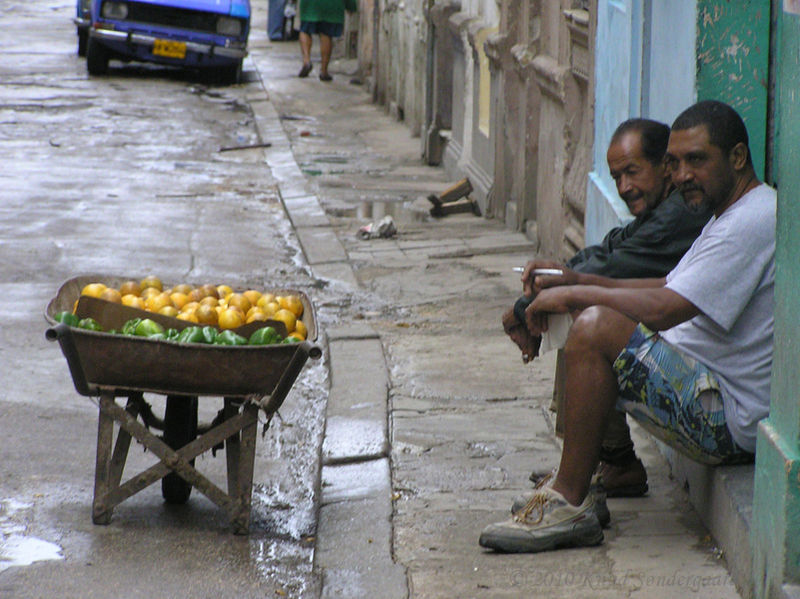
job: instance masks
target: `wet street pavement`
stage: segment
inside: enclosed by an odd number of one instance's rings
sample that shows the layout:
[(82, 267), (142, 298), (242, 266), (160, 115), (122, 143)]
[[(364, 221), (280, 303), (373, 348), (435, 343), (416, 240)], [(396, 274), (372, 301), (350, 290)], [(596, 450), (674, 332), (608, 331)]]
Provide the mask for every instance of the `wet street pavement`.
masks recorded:
[[(0, 380), (0, 597), (371, 597), (388, 598), (515, 597), (737, 597), (723, 560), (651, 439), (635, 430), (637, 446), (649, 469), (651, 492), (642, 499), (609, 501), (613, 519), (602, 547), (508, 557), (481, 550), (476, 541), (485, 524), (505, 518), (512, 498), (529, 487), (530, 470), (555, 465), (560, 450), (548, 411), (555, 367), (552, 353), (526, 367), (499, 327), (499, 316), (519, 292), (519, 276), (511, 271), (535, 253), (530, 241), (497, 222), (467, 214), (432, 220), (426, 196), (452, 184), (442, 170), (421, 164), (419, 139), (372, 101), (351, 60), (333, 61), (333, 83), (298, 79), (299, 46), (266, 41), (266, 0), (253, 1), (254, 23), (243, 85), (214, 88), (188, 74), (150, 66), (113, 64), (108, 77), (89, 79), (76, 49), (71, 2), (10, 2), (0, 17), (5, 42), (0, 61), (0, 245)], [(233, 536), (226, 515), (195, 490), (186, 506), (166, 506), (156, 484), (118, 506), (108, 527), (90, 522), (98, 407), (76, 393), (59, 347), (44, 340), (43, 309), (64, 280), (88, 272), (143, 276), (154, 272), (167, 282), (226, 283), (238, 288), (294, 287), (305, 290), (315, 302), (325, 358), (308, 363), (266, 435), (258, 434), (250, 536)], [(399, 231), (395, 238), (363, 240), (357, 229), (388, 214), (393, 215)], [(216, 482), (224, 481), (224, 457), (205, 455), (197, 467)], [(132, 467), (145, 468), (156, 459), (134, 444), (129, 459)], [(221, 153), (220, 147), (265, 142), (273, 147)], [(220, 405), (204, 399), (199, 418), (209, 421)]]
[[(264, 438), (258, 437), (252, 530), (250, 538), (231, 535), (227, 517), (196, 490), (185, 507), (165, 506), (158, 482), (117, 507), (109, 527), (92, 525), (91, 516), (97, 407), (90, 399), (77, 395), (58, 345), (44, 340), (44, 307), (63, 281), (80, 274), (97, 273), (139, 278), (152, 273), (169, 283), (226, 283), (237, 289), (286, 287), (309, 288), (312, 282), (260, 149), (220, 152), (221, 147), (251, 145), (259, 140), (248, 96), (264, 93), (257, 80), (233, 87), (210, 87), (194, 74), (149, 66), (115, 64), (109, 77), (87, 78), (85, 62), (76, 55), (77, 38), (71, 20), (75, 3), (63, 2), (6, 2), (0, 17), (5, 47), (0, 63), (0, 196), (0, 380), (4, 381), (0, 401), (0, 597), (200, 597), (271, 596), (280, 591), (292, 596), (315, 596), (315, 582), (311, 571), (316, 511), (313, 499), (317, 483), (327, 375), (322, 362), (308, 364)], [(224, 452), (197, 460), (200, 469), (219, 483), (224, 480)], [(128, 465), (143, 469), (156, 460), (134, 443)], [(200, 401), (200, 421), (209, 421), (221, 406), (221, 398)], [(158, 411), (164, 399), (155, 395), (150, 399)]]

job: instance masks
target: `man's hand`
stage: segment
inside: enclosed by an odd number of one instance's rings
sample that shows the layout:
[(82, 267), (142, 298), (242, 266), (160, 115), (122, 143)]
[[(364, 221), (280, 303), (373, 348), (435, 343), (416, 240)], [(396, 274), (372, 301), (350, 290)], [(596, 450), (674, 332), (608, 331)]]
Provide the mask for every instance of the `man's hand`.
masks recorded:
[(502, 322), (504, 330), (514, 343), (518, 346), (522, 353), (523, 362), (527, 363), (537, 356), (542, 337), (533, 335), (529, 332), (525, 324), (518, 321), (513, 313), (513, 309), (509, 309), (502, 315)]
[[(525, 295), (530, 297), (536, 295), (543, 289), (561, 285), (573, 285), (578, 284), (578, 273), (567, 268), (558, 262), (547, 260), (534, 260), (528, 262), (522, 274), (521, 278)], [(533, 270), (542, 268), (558, 269), (562, 271), (562, 275), (534, 275)]]
[(553, 313), (567, 313), (572, 311), (569, 302), (570, 287), (564, 286), (558, 286), (541, 290), (526, 310), (526, 324), (528, 331), (532, 334), (537, 332), (540, 334), (548, 330), (547, 315)]

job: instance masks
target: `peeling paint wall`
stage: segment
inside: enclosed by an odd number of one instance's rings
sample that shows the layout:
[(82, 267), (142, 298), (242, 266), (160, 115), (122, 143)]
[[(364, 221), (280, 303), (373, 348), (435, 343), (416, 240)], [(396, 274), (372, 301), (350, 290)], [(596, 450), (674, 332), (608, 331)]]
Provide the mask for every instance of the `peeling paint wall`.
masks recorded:
[(766, 128), (768, 84), (770, 10), (770, 0), (698, 0), (697, 75), (697, 99), (717, 99), (728, 103), (738, 110), (747, 125), (756, 173), (763, 179), (766, 153)]

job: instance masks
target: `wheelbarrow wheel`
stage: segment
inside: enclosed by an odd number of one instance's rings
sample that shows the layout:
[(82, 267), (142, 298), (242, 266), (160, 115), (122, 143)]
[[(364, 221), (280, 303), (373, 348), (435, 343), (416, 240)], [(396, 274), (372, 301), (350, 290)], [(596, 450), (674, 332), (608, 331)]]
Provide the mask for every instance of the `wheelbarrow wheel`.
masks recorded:
[[(179, 449), (194, 440), (197, 435), (198, 411), (198, 397), (184, 396), (167, 396), (164, 420), (164, 442), (173, 449)], [(191, 493), (191, 484), (187, 482), (176, 473), (172, 471), (162, 479), (162, 496), (168, 504), (183, 504), (187, 502)], [(190, 462), (194, 466), (194, 459)]]

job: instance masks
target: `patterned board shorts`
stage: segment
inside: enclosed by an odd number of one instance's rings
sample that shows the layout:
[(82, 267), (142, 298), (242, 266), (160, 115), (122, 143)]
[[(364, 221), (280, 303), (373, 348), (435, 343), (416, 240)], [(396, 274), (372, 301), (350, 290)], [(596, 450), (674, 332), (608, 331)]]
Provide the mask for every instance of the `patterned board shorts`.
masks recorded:
[(650, 433), (694, 460), (711, 465), (751, 461), (753, 455), (736, 445), (727, 426), (723, 406), (722, 393), (717, 378), (704, 365), (663, 340), (654, 332), (639, 324), (625, 347), (614, 362), (620, 393), (616, 408), (628, 413)]

